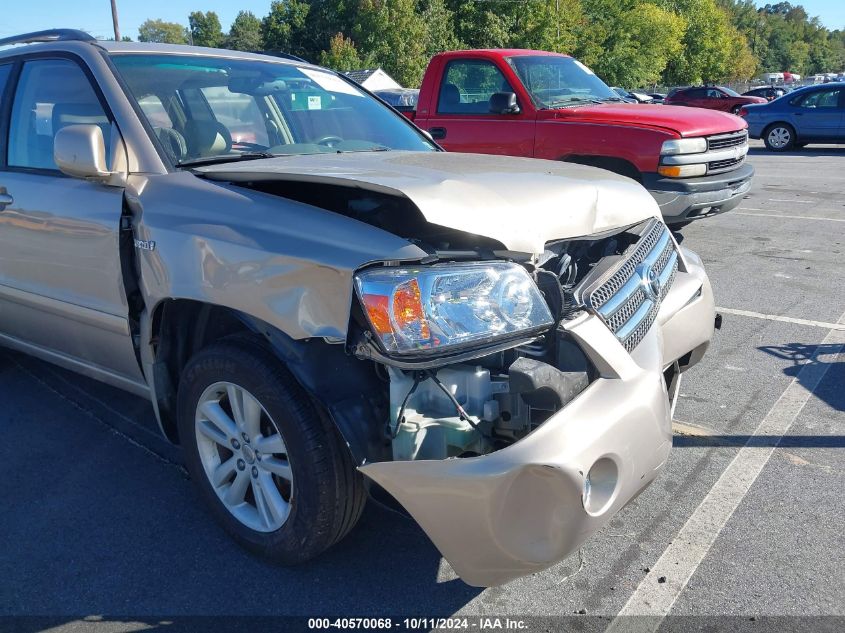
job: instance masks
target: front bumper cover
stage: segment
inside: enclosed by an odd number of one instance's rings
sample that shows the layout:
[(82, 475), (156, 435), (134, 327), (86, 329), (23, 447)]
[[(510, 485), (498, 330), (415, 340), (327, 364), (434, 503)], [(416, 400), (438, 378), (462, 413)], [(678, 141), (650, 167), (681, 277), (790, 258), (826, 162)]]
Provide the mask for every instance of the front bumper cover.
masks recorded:
[[(715, 310), (710, 285), (696, 257), (684, 250), (687, 272), (682, 272), (665, 299), (658, 320), (632, 354), (628, 354), (616, 338), (595, 316), (583, 314), (565, 326), (602, 375), (587, 389), (528, 436), (506, 448), (480, 457), (425, 461), (382, 462), (361, 466), (361, 471), (393, 495), (418, 522), (459, 575), (471, 586), (493, 586), (548, 567), (568, 556), (638, 494), (658, 475), (671, 449), (671, 410), (663, 370), (681, 356), (698, 349), (702, 354), (712, 335)], [(591, 486), (587, 497), (584, 480), (589, 474)]]
[(746, 193), (750, 190), (754, 172), (753, 166), (747, 163), (736, 170), (719, 174), (697, 178), (676, 179), (663, 177), (655, 173), (643, 173), (643, 183), (658, 203), (665, 222), (670, 225), (710, 216), (728, 211), (738, 206)]

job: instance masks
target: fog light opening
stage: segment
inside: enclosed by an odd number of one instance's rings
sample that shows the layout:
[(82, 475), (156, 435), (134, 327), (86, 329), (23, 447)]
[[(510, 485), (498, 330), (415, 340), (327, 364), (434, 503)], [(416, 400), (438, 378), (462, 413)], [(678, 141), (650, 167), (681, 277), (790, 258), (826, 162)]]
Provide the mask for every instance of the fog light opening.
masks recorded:
[(611, 504), (615, 495), (618, 482), (618, 469), (615, 462), (611, 458), (603, 457), (596, 461), (584, 477), (583, 505), (587, 513), (594, 516), (602, 514)]

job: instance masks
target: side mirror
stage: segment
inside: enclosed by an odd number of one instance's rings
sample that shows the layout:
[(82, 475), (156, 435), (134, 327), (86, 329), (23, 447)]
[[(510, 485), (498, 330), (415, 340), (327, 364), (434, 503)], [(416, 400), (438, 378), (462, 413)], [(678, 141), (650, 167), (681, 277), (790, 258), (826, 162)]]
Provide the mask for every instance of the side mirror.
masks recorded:
[(106, 152), (103, 134), (100, 126), (89, 124), (76, 124), (64, 127), (55, 134), (53, 154), (55, 163), (62, 172), (72, 177), (105, 180), (112, 175), (106, 164)]
[(497, 114), (517, 114), (521, 111), (517, 101), (516, 93), (511, 92), (496, 92), (491, 95), (489, 102), (489, 107), (490, 113)]

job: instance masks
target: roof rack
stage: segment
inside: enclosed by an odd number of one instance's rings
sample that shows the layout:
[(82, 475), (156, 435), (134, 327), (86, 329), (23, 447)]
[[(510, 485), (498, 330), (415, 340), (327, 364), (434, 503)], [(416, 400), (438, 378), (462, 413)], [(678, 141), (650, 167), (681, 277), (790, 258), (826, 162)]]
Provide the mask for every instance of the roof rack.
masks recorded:
[(96, 38), (83, 31), (75, 29), (50, 29), (48, 30), (38, 31), (4, 38), (0, 39), (0, 46), (25, 43), (47, 42), (60, 41), (96, 41)]

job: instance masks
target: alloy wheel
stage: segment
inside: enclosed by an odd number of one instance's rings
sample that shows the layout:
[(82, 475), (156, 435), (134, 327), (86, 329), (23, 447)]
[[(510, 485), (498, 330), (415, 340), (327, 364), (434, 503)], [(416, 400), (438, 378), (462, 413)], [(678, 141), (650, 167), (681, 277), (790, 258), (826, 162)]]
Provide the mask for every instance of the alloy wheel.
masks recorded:
[(293, 500), (293, 474), (285, 443), (278, 427), (258, 400), (244, 388), (229, 382), (218, 382), (208, 387), (198, 401), (195, 417), (195, 429), (199, 457), (209, 481), (223, 504), (236, 519), (249, 528), (261, 532), (271, 532), (279, 529), (288, 520)]

